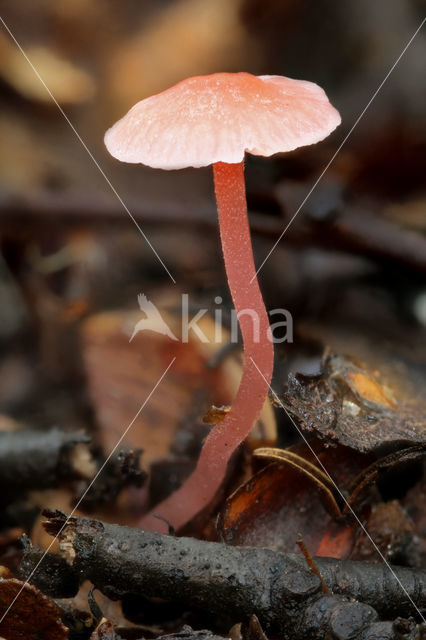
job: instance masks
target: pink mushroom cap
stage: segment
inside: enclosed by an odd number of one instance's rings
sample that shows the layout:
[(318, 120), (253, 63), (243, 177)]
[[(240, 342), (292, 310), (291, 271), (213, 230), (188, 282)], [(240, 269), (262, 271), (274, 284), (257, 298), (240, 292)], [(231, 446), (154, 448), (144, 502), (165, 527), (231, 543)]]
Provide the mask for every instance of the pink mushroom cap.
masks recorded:
[(245, 152), (255, 155), (268, 156), (318, 142), (332, 132), (342, 122), (339, 113), (330, 103), (323, 89), (314, 83), (277, 76), (257, 76), (243, 73), (217, 73), (212, 75), (191, 77), (160, 93), (140, 101), (105, 134), (105, 144), (111, 155), (124, 162), (144, 164), (154, 168), (171, 169), (206, 166), (217, 162), (238, 163), (243, 160)]

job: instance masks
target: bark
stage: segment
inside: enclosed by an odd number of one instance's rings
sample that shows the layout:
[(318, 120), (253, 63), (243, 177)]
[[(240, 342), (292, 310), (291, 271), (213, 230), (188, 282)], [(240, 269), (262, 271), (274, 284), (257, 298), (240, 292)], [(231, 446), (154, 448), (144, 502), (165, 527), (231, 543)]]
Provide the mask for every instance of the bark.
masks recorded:
[[(426, 608), (426, 573), (422, 571), (393, 567), (394, 575), (380, 564), (357, 563), (320, 558), (314, 559), (327, 585), (335, 594), (322, 595), (320, 579), (306, 568), (303, 558), (293, 554), (276, 553), (265, 548), (233, 547), (220, 543), (200, 541), (192, 538), (178, 538), (104, 523), (84, 518), (69, 518), (59, 512), (48, 512), (45, 527), (48, 532), (59, 537), (61, 551), (83, 580), (88, 579), (110, 599), (121, 599), (129, 593), (172, 600), (216, 614), (218, 621), (246, 621), (255, 613), (267, 633), (279, 633), (282, 637), (294, 640), (350, 637), (354, 640), (373, 638), (399, 638), (398, 623), (379, 623), (378, 616), (398, 612), (398, 616), (416, 614), (416, 610), (407, 597), (407, 593), (419, 610)], [(412, 625), (407, 627), (407, 637), (414, 633)], [(352, 635), (337, 634), (340, 627)], [(403, 591), (396, 577), (401, 581), (407, 592)], [(348, 601), (355, 597), (363, 602)]]
[(90, 478), (95, 468), (87, 448), (90, 438), (82, 432), (65, 432), (58, 429), (53, 429), (47, 432), (24, 429), (11, 432), (0, 432), (0, 471), (1, 503), (6, 504), (12, 502), (17, 496), (32, 490), (39, 490), (56, 487), (62, 483), (83, 478)]

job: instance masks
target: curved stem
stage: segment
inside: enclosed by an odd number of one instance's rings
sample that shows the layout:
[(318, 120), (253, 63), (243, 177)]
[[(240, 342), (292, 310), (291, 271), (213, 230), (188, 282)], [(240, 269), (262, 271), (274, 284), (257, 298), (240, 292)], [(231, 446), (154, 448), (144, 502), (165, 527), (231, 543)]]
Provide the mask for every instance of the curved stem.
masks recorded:
[[(195, 470), (179, 489), (154, 509), (155, 514), (165, 518), (178, 530), (211, 502), (223, 481), (231, 455), (244, 440), (258, 417), (267, 396), (273, 368), (273, 345), (268, 336), (269, 322), (257, 280), (253, 257), (247, 212), (244, 177), (244, 162), (236, 164), (219, 163), (213, 164), (215, 189), (219, 218), (222, 246), (229, 286), (242, 333), (244, 349), (244, 369), (238, 392), (229, 413), (223, 421), (214, 427), (205, 441)], [(142, 528), (160, 531), (165, 531), (165, 524), (148, 513), (139, 523)]]

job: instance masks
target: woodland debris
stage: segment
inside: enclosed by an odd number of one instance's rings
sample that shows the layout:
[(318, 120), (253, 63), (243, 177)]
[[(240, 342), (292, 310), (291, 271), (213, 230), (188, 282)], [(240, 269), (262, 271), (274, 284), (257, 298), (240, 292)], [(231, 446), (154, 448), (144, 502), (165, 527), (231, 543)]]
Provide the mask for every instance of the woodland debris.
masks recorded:
[(277, 462), (265, 467), (245, 482), (227, 498), (222, 508), (218, 521), (218, 530), (222, 538), (227, 544), (236, 545), (262, 547), (281, 552), (293, 552), (297, 550), (296, 543), (298, 533), (302, 533), (305, 542), (314, 555), (324, 555), (344, 558), (349, 556), (356, 538), (355, 526), (335, 522), (336, 512), (326, 511), (330, 503), (338, 510), (338, 505), (330, 499), (331, 494), (310, 475), (296, 467), (289, 467)]
[[(131, 628), (123, 628), (118, 626), (109, 620), (102, 620), (100, 624), (90, 637), (90, 640), (145, 640), (147, 634), (143, 629)], [(184, 625), (181, 631), (170, 634), (157, 636), (157, 640), (224, 640), (224, 637), (215, 634), (208, 630), (193, 630), (189, 625)], [(253, 638), (253, 640), (262, 640), (259, 638)], [(248, 638), (246, 640), (252, 640)]]
[(355, 510), (359, 517), (363, 519), (367, 501), (378, 501), (379, 497), (375, 483), (391, 465), (400, 472), (400, 465), (407, 461), (420, 460), (424, 453), (422, 446), (413, 446), (376, 461), (374, 454), (362, 454), (342, 445), (329, 447), (320, 440), (313, 439), (308, 443), (299, 443), (284, 449), (273, 447), (262, 447), (255, 450), (252, 457), (254, 475), (245, 481), (224, 501), (217, 523), (217, 528), (222, 540), (229, 544), (236, 545), (266, 547), (272, 550), (287, 553), (298, 551), (295, 544), (299, 532), (312, 555), (340, 558), (352, 558), (352, 550), (358, 535), (358, 527), (348, 506)]
[(19, 572), (22, 579), (31, 583), (46, 595), (55, 598), (69, 598), (75, 595), (79, 588), (79, 577), (63, 557), (53, 553), (43, 551), (34, 547), (26, 536), (23, 536), (21, 540), (24, 547), (24, 551), (21, 563), (19, 568)]
[(93, 596), (94, 587), (89, 582), (85, 582), (81, 586), (78, 592), (74, 597), (70, 598), (55, 599), (55, 602), (60, 610), (62, 619), (64, 623), (69, 629), (69, 640), (88, 640), (89, 636), (98, 626), (102, 619), (112, 620), (119, 627), (128, 625), (128, 621), (121, 611), (121, 603), (112, 601), (98, 591), (96, 594), (97, 599), (96, 602)]
[[(380, 502), (380, 493), (390, 489), (395, 482), (392, 478), (396, 473), (398, 487), (404, 486), (404, 476), (412, 481), (421, 470), (421, 464), (426, 454), (425, 445), (410, 446), (374, 460), (374, 454), (361, 454), (341, 445), (327, 447), (321, 441), (311, 440), (310, 445), (300, 444), (284, 449), (261, 447), (254, 452), (254, 465), (256, 470), (260, 463), (267, 464), (235, 490), (224, 502), (217, 523), (217, 529), (222, 540), (228, 544), (265, 547), (275, 551), (294, 552), (298, 532), (302, 534), (310, 551), (317, 556), (378, 561), (380, 557), (372, 543), (371, 536), (388, 561), (407, 566), (419, 566), (419, 541), (415, 529), (402, 509), (394, 502)], [(379, 517), (368, 520), (367, 529), (372, 536), (360, 535), (359, 526), (353, 517), (354, 511), (362, 521), (367, 518), (372, 504)], [(327, 476), (322, 469), (327, 470), (331, 475)]]
[(229, 634), (232, 640), (268, 640), (257, 617), (254, 613), (250, 618), (248, 624), (239, 623), (235, 625), (230, 629)]
[[(421, 235), (383, 218), (370, 210), (354, 208), (345, 204), (337, 214), (319, 221), (313, 217), (305, 216), (290, 226), (286, 234), (286, 243), (292, 246), (314, 247), (345, 252), (349, 254), (366, 257), (380, 264), (392, 263), (421, 274), (426, 273), (426, 239)], [(1, 229), (5, 228), (9, 235), (14, 229), (18, 233), (24, 223), (30, 224), (34, 234), (42, 236), (46, 222), (55, 219), (55, 226), (64, 228), (79, 225), (99, 229), (99, 225), (127, 225), (121, 209), (114, 200), (97, 199), (82, 193), (67, 194), (66, 199), (60, 194), (43, 190), (28, 197), (14, 194), (0, 193)], [(201, 231), (217, 225), (214, 209), (202, 203), (180, 205), (166, 201), (143, 201), (129, 196), (128, 202), (136, 220), (146, 225), (166, 224), (180, 226), (183, 221), (198, 227)], [(280, 236), (285, 225), (285, 219), (259, 211), (259, 205), (256, 210), (249, 211), (251, 233), (276, 240)], [(286, 215), (294, 213), (290, 207)], [(302, 185), (307, 191), (310, 186)]]
[(218, 407), (214, 405), (212, 405), (202, 419), (204, 423), (208, 424), (213, 426), (223, 421), (226, 416), (230, 412), (231, 408), (230, 406), (222, 406)]
[(91, 485), (89, 491), (84, 487), (82, 492), (84, 498), (80, 497), (75, 500), (83, 510), (89, 511), (105, 504), (109, 504), (115, 500), (122, 489), (130, 486), (141, 488), (144, 484), (147, 478), (147, 472), (141, 469), (139, 460), (142, 450), (122, 449), (108, 459), (102, 468), (102, 472)]
[(95, 467), (88, 449), (90, 438), (82, 432), (67, 432), (54, 428), (47, 432), (23, 429), (11, 432), (0, 432), (0, 485), (2, 489), (1, 502), (6, 503), (10, 502), (20, 495), (29, 491), (56, 487), (62, 483), (83, 479), (90, 479), (95, 473)]
[(399, 389), (390, 388), (381, 380), (378, 372), (373, 372), (347, 357), (331, 354), (326, 357), (322, 372), (317, 375), (289, 374), (287, 387), (284, 393), (282, 405), (299, 421), (302, 428), (316, 433), (320, 437), (349, 446), (359, 451), (371, 451), (385, 444), (410, 442), (418, 444), (426, 443), (426, 403), (421, 395), (414, 398), (399, 397)]
[[(64, 104), (79, 104), (87, 101), (93, 96), (95, 89), (95, 83), (87, 71), (77, 67), (52, 49), (42, 46), (28, 46), (26, 50), (27, 55), (41, 75), (58, 102)], [(15, 44), (4, 31), (0, 36), (0, 76), (19, 93), (28, 100), (44, 103), (51, 103), (51, 96)]]
[(56, 599), (55, 602), (59, 609), (62, 621), (68, 629), (68, 640), (86, 640), (88, 636), (96, 627), (96, 622), (90, 613), (75, 606), (74, 600), (65, 599), (61, 600)]
[[(311, 207), (287, 236), (289, 241), (297, 245), (319, 247), (326, 249), (343, 251), (351, 254), (364, 256), (379, 263), (388, 264), (403, 264), (419, 272), (426, 271), (426, 259), (424, 249), (421, 248), (425, 241), (422, 235), (384, 218), (379, 212), (352, 205), (344, 201), (338, 202), (333, 198), (328, 209), (321, 202), (321, 207)], [(289, 199), (289, 185), (285, 182), (275, 190), (276, 196), (286, 218), (290, 218), (306, 196), (307, 185), (302, 183), (296, 185), (299, 195), (292, 194)]]
[(416, 535), (416, 541), (418, 545), (419, 559), (420, 566), (424, 566), (426, 562), (426, 511), (424, 507), (426, 503), (426, 476), (424, 476), (415, 486), (411, 488), (402, 500), (402, 506), (407, 513), (413, 525)]
[(312, 556), (306, 546), (303, 540), (303, 537), (299, 534), (297, 541), (297, 544), (301, 552), (305, 559), (308, 566), (312, 573), (318, 577), (321, 583), (321, 587), (322, 593), (327, 594), (332, 593), (325, 583), (317, 566)]
[[(125, 438), (128, 445), (144, 449), (144, 462), (149, 465), (155, 459), (167, 456), (181, 424), (187, 414), (192, 411), (195, 394), (200, 391), (206, 396), (202, 405), (209, 406), (215, 397), (226, 405), (232, 394), (228, 380), (229, 366), (214, 371), (206, 369), (206, 363), (215, 351), (213, 320), (205, 315), (198, 326), (210, 341), (204, 344), (194, 332), (190, 332), (188, 343), (177, 342), (156, 331), (139, 331), (133, 340), (129, 343), (134, 327), (146, 316), (141, 311), (133, 313), (116, 311), (92, 315), (84, 324), (82, 331), (84, 357), (88, 378), (89, 388), (100, 429), (100, 438), (105, 450), (112, 450), (122, 435), (123, 430), (129, 425), (169, 363), (176, 358), (167, 375), (149, 402), (149, 412), (141, 411)], [(159, 304), (156, 319), (159, 331), (161, 319), (177, 336), (181, 335), (181, 317), (166, 311)]]
[[(0, 580), (0, 618), (4, 618), (0, 623), (0, 636), (10, 640), (59, 640), (64, 640), (68, 637), (66, 628), (62, 623), (59, 610), (55, 603), (47, 596), (42, 593), (34, 586), (16, 579)], [(9, 606), (16, 597), (13, 606), (7, 611)]]
[[(226, 544), (167, 536), (84, 518), (70, 518), (59, 512), (48, 512), (45, 527), (49, 534), (59, 537), (61, 552), (82, 579), (88, 579), (110, 599), (121, 599), (130, 593), (167, 599), (216, 614), (223, 625), (229, 620), (247, 620), (255, 613), (267, 633), (280, 633), (283, 638), (297, 640), (308, 637), (325, 638), (337, 618), (349, 625), (358, 620), (349, 637), (368, 639), (368, 626), (377, 623), (379, 612), (383, 617), (418, 613), (406, 596), (411, 598), (419, 610), (426, 608), (426, 572), (393, 566), (393, 573), (384, 565), (316, 558), (315, 562), (326, 584), (334, 595), (322, 595), (320, 580), (307, 569), (303, 556), (275, 553), (267, 549), (246, 547), (231, 547)], [(397, 638), (388, 634), (383, 638)]]
[[(398, 500), (394, 500), (374, 505), (366, 523), (366, 528), (369, 537), (363, 532), (357, 541), (354, 553), (351, 558), (367, 561), (378, 561), (379, 557), (375, 547), (379, 548), (383, 556), (388, 562), (410, 566), (419, 566), (419, 562), (417, 546), (417, 538), (414, 534), (413, 522), (409, 518)], [(375, 542), (374, 548), (371, 542), (371, 538)]]
[(342, 513), (347, 514), (349, 510), (349, 505), (352, 506), (362, 501), (373, 484), (385, 484), (386, 479), (389, 475), (398, 474), (400, 483), (403, 477), (403, 472), (408, 469), (412, 469), (416, 466), (422, 467), (422, 461), (424, 461), (426, 452), (426, 448), (424, 444), (411, 446), (397, 450), (385, 456), (379, 458), (361, 471), (348, 485), (348, 490), (349, 498), (343, 509)]

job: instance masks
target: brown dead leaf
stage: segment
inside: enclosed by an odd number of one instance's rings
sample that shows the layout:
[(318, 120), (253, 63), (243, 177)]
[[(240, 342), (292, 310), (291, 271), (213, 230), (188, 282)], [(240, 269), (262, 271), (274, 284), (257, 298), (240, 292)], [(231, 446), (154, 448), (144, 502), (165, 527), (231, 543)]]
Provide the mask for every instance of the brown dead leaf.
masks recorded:
[(253, 453), (253, 465), (257, 473), (235, 491), (227, 500), (219, 519), (218, 527), (225, 541), (231, 544), (262, 546), (285, 552), (294, 552), (298, 533), (302, 535), (308, 549), (313, 555), (337, 557), (348, 557), (355, 541), (358, 524), (350, 519), (350, 505), (359, 516), (367, 512), (369, 504), (378, 498), (375, 482), (388, 470), (401, 469), (401, 465), (411, 464), (420, 460), (424, 452), (422, 447), (412, 447), (376, 460), (373, 454), (358, 453), (344, 446), (328, 447), (318, 440), (313, 440), (309, 444), (301, 443), (285, 449), (261, 448)]
[(277, 462), (269, 465), (257, 473), (228, 498), (219, 519), (218, 529), (227, 544), (250, 546), (260, 546), (283, 552), (298, 552), (297, 537), (300, 532), (306, 544), (312, 554), (334, 557), (348, 557), (355, 539), (355, 528), (335, 523), (325, 509), (323, 503), (324, 498), (328, 499), (322, 486), (303, 470), (296, 466), (288, 466)]
[(255, 458), (272, 462), (277, 461), (298, 471), (307, 477), (317, 489), (325, 503), (325, 507), (330, 514), (338, 517), (342, 513), (338, 504), (339, 498), (338, 494), (335, 496), (335, 488), (332, 481), (322, 469), (307, 459), (300, 456), (288, 449), (266, 448), (259, 448), (254, 453)]
[[(169, 371), (128, 433), (128, 441), (133, 447), (144, 449), (144, 462), (148, 465), (154, 460), (168, 455), (177, 431), (187, 417), (193, 415), (193, 404), (196, 393), (203, 393), (203, 405), (229, 405), (238, 387), (242, 369), (235, 360), (229, 358), (213, 369), (207, 366), (213, 356), (222, 346), (215, 341), (215, 328), (213, 319), (205, 315), (197, 324), (208, 339), (207, 343), (202, 343), (194, 332), (190, 332), (188, 343), (173, 340), (169, 337), (153, 331), (140, 331), (130, 343), (129, 339), (137, 322), (142, 318), (141, 314), (125, 312), (111, 312), (90, 317), (83, 327), (83, 349), (91, 394), (101, 428), (101, 438), (106, 451), (111, 451), (172, 359), (177, 357)], [(256, 445), (274, 442), (276, 435), (275, 420), (272, 408), (267, 400), (262, 411), (254, 438)], [(162, 317), (177, 337), (181, 335), (180, 322), (182, 318), (161, 309)]]
[[(111, 61), (108, 76), (110, 94), (115, 101), (119, 95), (123, 107), (127, 108), (138, 100), (165, 89), (188, 76), (210, 73), (223, 69), (236, 71), (247, 62), (247, 55), (259, 57), (260, 53), (241, 25), (240, 16), (241, 0), (177, 0), (162, 8), (150, 21), (143, 21), (141, 28), (133, 38), (128, 37), (117, 46), (110, 56)], [(169, 55), (172, 50), (176, 55)]]
[(49, 598), (43, 594), (34, 586), (15, 579), (0, 580), (0, 617), (5, 613), (16, 596), (17, 599), (0, 624), (0, 635), (10, 640), (48, 640), (65, 640), (67, 636), (67, 629), (62, 623), (57, 605)]
[[(300, 444), (284, 450), (273, 448), (261, 448), (254, 452), (254, 462), (257, 469), (260, 464), (270, 464), (239, 489), (228, 499), (219, 524), (225, 530), (224, 539), (233, 544), (245, 544), (246, 537), (251, 536), (251, 543), (287, 551), (292, 550), (287, 545), (290, 525), (290, 544), (294, 541), (294, 531), (291, 524), (296, 519), (304, 538), (308, 536), (308, 549), (317, 556), (357, 557), (361, 554), (378, 556), (369, 538), (357, 538), (357, 522), (352, 530), (330, 521), (329, 527), (318, 513), (318, 506), (312, 503), (312, 493), (316, 491), (330, 517), (338, 517), (340, 522), (347, 521), (353, 509), (359, 515), (369, 513), (369, 505), (373, 504), (373, 513), (377, 511), (380, 523), (373, 518), (371, 522), (372, 530), (377, 532), (377, 544), (385, 555), (392, 554), (404, 564), (416, 564), (417, 554), (408, 520), (395, 512), (395, 519), (391, 514), (391, 507), (380, 506), (388, 503), (374, 504), (380, 495), (376, 488), (378, 482), (385, 486), (390, 474), (398, 473), (398, 478), (408, 477), (426, 454), (425, 445), (418, 445), (399, 450), (375, 460), (373, 454), (360, 454), (340, 445), (332, 448), (325, 448), (316, 440), (309, 445)], [(300, 511), (310, 512), (320, 528), (318, 541), (313, 535), (308, 517), (304, 522)], [(273, 468), (277, 463), (281, 465), (281, 480)], [(294, 471), (301, 476), (300, 483), (296, 484), (292, 478)], [(349, 544), (353, 544), (356, 538), (358, 547), (351, 551)], [(294, 503), (292, 504), (292, 487), (294, 491)]]
[[(205, 366), (213, 354), (212, 346), (190, 337), (188, 344), (173, 340), (169, 337), (152, 331), (140, 331), (130, 343), (129, 339), (136, 324), (142, 317), (140, 313), (113, 312), (91, 316), (83, 328), (84, 356), (89, 379), (89, 386), (101, 429), (101, 438), (106, 451), (111, 451), (173, 358), (177, 358), (129, 432), (125, 440), (133, 446), (144, 450), (144, 460), (147, 465), (154, 460), (168, 455), (177, 430), (184, 417), (190, 413), (195, 392), (201, 388), (205, 391), (207, 405), (213, 401), (226, 403), (230, 401), (232, 392), (227, 388), (225, 366), (212, 371)], [(180, 335), (176, 317), (161, 310), (162, 318), (176, 335)], [(213, 321), (208, 319), (198, 324), (207, 336), (213, 335)]]
[[(371, 487), (377, 479), (379, 472), (393, 464), (397, 465), (400, 458), (407, 459), (408, 450), (387, 457), (378, 459), (372, 454), (364, 454), (352, 451), (351, 449), (341, 445), (333, 447), (328, 447), (319, 440), (313, 440), (308, 443), (300, 443), (284, 449), (268, 448), (261, 448), (254, 451), (253, 463), (256, 470), (272, 462), (279, 461), (283, 464), (297, 465), (310, 476), (314, 476), (314, 481), (330, 491), (333, 495), (335, 503), (340, 511), (345, 512), (346, 505), (343, 495), (349, 496), (358, 489), (359, 485), (363, 482), (362, 500), (365, 500), (367, 488)], [(331, 515), (335, 514), (335, 509), (327, 497), (325, 505)], [(353, 505), (357, 507), (361, 504), (361, 496), (354, 496)], [(418, 451), (415, 453), (410, 450), (409, 460), (415, 455), (420, 455)]]
[[(95, 88), (93, 79), (88, 73), (44, 46), (30, 46), (26, 48), (27, 56), (55, 97), (60, 104), (78, 104), (86, 101), (93, 96)], [(51, 103), (51, 97), (39, 78), (20, 51), (8, 36), (0, 33), (0, 76), (25, 98), (39, 102), (46, 102)]]

